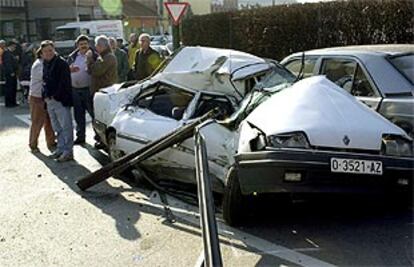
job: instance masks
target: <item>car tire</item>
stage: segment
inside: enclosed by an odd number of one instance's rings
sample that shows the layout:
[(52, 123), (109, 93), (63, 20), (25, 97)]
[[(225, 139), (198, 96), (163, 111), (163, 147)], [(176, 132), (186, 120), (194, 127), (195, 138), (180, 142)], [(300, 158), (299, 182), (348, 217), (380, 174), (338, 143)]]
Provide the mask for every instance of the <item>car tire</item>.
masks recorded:
[(115, 150), (114, 147), (116, 144), (116, 133), (112, 131), (113, 132), (109, 132), (107, 136), (108, 150), (108, 155), (111, 162), (112, 162), (120, 158), (126, 154), (124, 152), (119, 150)]
[[(147, 181), (145, 179), (142, 174), (143, 171), (138, 168), (136, 169), (128, 169), (124, 171), (120, 174), (120, 178), (125, 177), (129, 179), (131, 181), (136, 185), (146, 185)], [(125, 155), (125, 152), (119, 150), (115, 150), (114, 147), (116, 143), (116, 133), (114, 132), (109, 132), (107, 136), (108, 144), (108, 155), (111, 162), (112, 162), (120, 158)]]
[(236, 167), (231, 167), (227, 173), (226, 181), (227, 181), (224, 191), (222, 208), (223, 214), (223, 218), (226, 223), (231, 226), (238, 226), (242, 224), (244, 219), (245, 215), (243, 208), (244, 196), (242, 195)]

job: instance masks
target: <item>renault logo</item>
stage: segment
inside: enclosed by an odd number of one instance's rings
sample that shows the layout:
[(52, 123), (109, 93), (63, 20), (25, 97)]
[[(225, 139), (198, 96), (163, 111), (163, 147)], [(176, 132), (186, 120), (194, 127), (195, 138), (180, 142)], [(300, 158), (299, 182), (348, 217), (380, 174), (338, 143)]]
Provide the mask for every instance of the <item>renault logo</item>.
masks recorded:
[(345, 135), (343, 139), (343, 141), (345, 145), (349, 145), (350, 141), (349, 137), (346, 135)]

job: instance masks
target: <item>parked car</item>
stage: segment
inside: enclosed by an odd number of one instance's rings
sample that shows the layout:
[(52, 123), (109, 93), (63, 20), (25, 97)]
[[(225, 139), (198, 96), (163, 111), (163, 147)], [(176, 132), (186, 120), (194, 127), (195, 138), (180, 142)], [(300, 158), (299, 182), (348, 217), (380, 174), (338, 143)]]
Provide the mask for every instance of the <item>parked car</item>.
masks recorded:
[(167, 36), (163, 35), (152, 35), (154, 36), (150, 36), (151, 45), (164, 45), (168, 43), (168, 41), (169, 41)]
[(151, 48), (158, 52), (160, 56), (164, 59), (167, 58), (172, 55), (173, 52), (172, 49), (169, 49), (169, 43), (165, 45), (151, 45)]
[[(281, 64), (298, 76), (300, 71), (303, 78), (315, 75), (326, 75), (326, 77), (344, 89), (406, 131), (412, 138), (414, 135), (414, 45), (374, 45), (352, 46), (337, 47), (307, 51), (303, 53), (296, 53), (289, 56), (282, 60)], [(302, 69), (302, 57), (304, 55), (304, 66)]]
[[(226, 50), (196, 47), (189, 47), (182, 50), (156, 75), (138, 84), (124, 88), (118, 85), (101, 90), (95, 97), (96, 130), (108, 145), (111, 159), (134, 152), (139, 148), (217, 107), (224, 112), (219, 121), (206, 125), (201, 132), (206, 140), (210, 174), (214, 191), (223, 194), (223, 217), (228, 224), (235, 225), (243, 221), (243, 203), (247, 196), (270, 193), (328, 193), (393, 193), (412, 193), (412, 174), (414, 170), (413, 147), (412, 139), (402, 130), (358, 101), (352, 96), (324, 77), (312, 77), (293, 84), (295, 77), (281, 66), (241, 52)], [(151, 158), (144, 163), (143, 167), (155, 180), (172, 180), (189, 184), (195, 184), (194, 140), (191, 138)]]

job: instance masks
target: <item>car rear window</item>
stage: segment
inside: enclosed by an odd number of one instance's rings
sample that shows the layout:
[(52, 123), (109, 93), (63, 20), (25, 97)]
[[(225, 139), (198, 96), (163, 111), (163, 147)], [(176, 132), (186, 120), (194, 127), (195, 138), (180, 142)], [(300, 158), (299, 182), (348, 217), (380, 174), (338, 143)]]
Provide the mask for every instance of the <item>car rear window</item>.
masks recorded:
[(404, 55), (392, 57), (389, 58), (391, 62), (394, 66), (396, 68), (413, 84), (414, 84), (414, 54), (410, 54), (408, 55)]

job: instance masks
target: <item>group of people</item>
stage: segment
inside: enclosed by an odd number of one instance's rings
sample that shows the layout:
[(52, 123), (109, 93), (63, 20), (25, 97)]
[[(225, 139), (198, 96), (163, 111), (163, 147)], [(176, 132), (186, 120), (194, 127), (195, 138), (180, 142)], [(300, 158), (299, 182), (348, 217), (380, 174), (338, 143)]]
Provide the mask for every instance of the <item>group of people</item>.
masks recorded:
[[(5, 81), (4, 87), (5, 103), (7, 108), (17, 107), (18, 105), (16, 98), (17, 84), (19, 79), (21, 87), (24, 89), (28, 86), (30, 79), (30, 74), (32, 65), (35, 59), (35, 53), (37, 48), (35, 44), (30, 44), (25, 42), (21, 43), (14, 39), (7, 43), (3, 40), (0, 40), (0, 78)], [(28, 90), (22, 90), (26, 98)]]
[[(98, 90), (129, 79), (140, 80), (150, 76), (161, 62), (161, 58), (157, 52), (150, 47), (150, 35), (142, 34), (138, 37), (133, 33), (130, 37), (130, 43), (127, 53), (119, 48), (115, 38), (109, 38), (103, 35), (95, 38), (95, 48), (89, 47), (89, 36), (81, 35), (76, 39), (76, 49), (70, 54), (66, 60), (57, 54), (53, 42), (48, 40), (41, 42), (40, 46), (36, 52), (36, 59), (31, 68), (29, 96), (29, 100), (32, 124), (30, 128), (29, 147), (33, 153), (39, 152), (38, 140), (41, 129), (45, 130), (47, 147), (52, 153), (50, 157), (60, 162), (68, 161), (73, 159), (73, 146), (85, 144), (86, 137), (85, 131), (86, 125), (86, 111), (94, 120), (93, 99), (94, 95)], [(76, 138), (74, 138), (74, 130), (72, 120), (71, 106), (73, 107), (76, 126)], [(8, 53), (14, 48), (5, 49), (1, 57), (3, 61), (8, 59)], [(10, 89), (9, 83), (17, 81), (6, 76), (6, 91)], [(95, 147), (102, 148), (99, 137), (95, 134)], [(6, 97), (6, 106), (17, 104)]]

